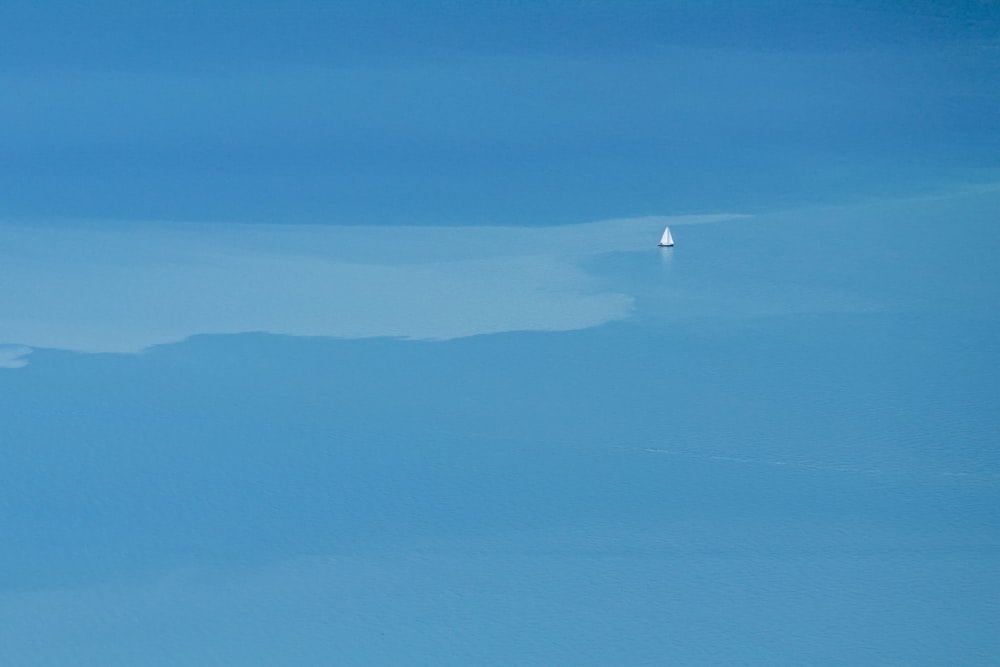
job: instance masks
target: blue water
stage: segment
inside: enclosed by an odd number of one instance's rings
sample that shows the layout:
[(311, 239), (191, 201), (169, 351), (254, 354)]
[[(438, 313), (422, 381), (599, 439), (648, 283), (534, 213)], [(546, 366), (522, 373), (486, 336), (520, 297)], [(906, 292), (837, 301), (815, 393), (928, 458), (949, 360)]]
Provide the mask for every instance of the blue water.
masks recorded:
[[(108, 3), (91, 16), (10, 3), (4, 30), (0, 202), (0, 659), (14, 665), (470, 665), (995, 664), (1000, 657), (1000, 446), (1000, 262), (998, 15), (990, 4), (954, 2), (899, 9), (893, 3), (684, 7), (675, 3), (493, 5), (478, 12), (442, 3), (415, 9), (298, 3), (283, 12), (261, 6), (171, 13)], [(669, 221), (677, 247), (654, 246)], [(35, 53), (32, 36), (52, 35), (52, 49)], [(696, 213), (715, 218), (642, 218)]]

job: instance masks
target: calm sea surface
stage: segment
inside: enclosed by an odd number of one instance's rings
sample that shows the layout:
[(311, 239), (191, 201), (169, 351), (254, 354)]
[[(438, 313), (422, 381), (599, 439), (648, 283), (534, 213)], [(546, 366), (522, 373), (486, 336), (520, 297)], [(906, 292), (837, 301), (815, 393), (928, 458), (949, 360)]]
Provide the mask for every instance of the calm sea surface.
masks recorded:
[[(717, 33), (688, 11), (665, 47), (644, 26), (662, 11), (624, 13), (640, 44), (588, 47), (606, 18), (575, 13), (551, 48), (513, 39), (526, 17), (500, 9), (492, 43), (452, 43), (466, 59), (416, 46), (379, 13), (357, 20), (401, 53), (376, 60), (359, 41), (329, 53), (304, 22), (302, 54), (281, 40), (216, 52), (199, 41), (178, 63), (140, 51), (97, 51), (76, 72), (64, 62), (34, 63), (17, 44), (3, 75), (14, 91), (0, 138), (22, 165), (0, 164), (6, 190), (0, 251), (0, 661), (14, 665), (990, 665), (1000, 660), (1000, 189), (996, 184), (998, 76), (990, 11), (953, 2), (944, 16), (842, 7), (789, 18), (778, 44), (749, 43), (732, 25)], [(457, 30), (485, 26), (460, 12), (447, 18)], [(713, 218), (644, 218), (692, 213), (746, 215)], [(677, 246), (654, 245), (668, 222)], [(264, 63), (241, 71), (238, 56), (251, 53)], [(270, 23), (266, 11), (234, 31)], [(565, 10), (543, 2), (534, 19)], [(716, 36), (701, 46), (688, 30)], [(796, 30), (812, 25), (815, 44)]]

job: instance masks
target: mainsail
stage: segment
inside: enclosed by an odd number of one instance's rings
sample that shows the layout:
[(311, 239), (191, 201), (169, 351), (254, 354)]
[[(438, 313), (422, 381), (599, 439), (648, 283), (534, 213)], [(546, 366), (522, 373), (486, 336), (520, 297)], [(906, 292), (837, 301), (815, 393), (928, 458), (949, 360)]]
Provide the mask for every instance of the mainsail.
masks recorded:
[(666, 247), (673, 246), (674, 243), (669, 227), (666, 227), (663, 232), (662, 236), (658, 245), (662, 247)]

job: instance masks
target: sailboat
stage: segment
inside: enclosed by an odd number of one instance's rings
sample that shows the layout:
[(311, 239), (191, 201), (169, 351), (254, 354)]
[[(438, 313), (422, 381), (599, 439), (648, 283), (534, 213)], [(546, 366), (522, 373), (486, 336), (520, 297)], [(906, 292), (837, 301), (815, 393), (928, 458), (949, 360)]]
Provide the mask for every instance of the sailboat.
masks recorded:
[(669, 227), (665, 227), (661, 238), (658, 245), (661, 247), (672, 247), (674, 243)]

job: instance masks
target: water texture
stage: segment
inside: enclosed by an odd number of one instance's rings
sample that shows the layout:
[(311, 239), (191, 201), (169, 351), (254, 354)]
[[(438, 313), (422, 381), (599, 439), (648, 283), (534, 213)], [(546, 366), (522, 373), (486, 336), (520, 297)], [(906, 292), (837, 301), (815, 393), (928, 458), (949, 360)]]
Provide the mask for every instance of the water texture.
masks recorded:
[[(1000, 225), (1000, 17), (994, 2), (937, 3), (486, 3), (285, 3), (156, 8), (104, 1), (85, 11), (58, 3), (6, 3), (0, 12), (0, 662), (21, 665), (716, 665), (995, 664), (1000, 658), (1000, 447)], [(677, 246), (655, 247), (668, 223)]]

